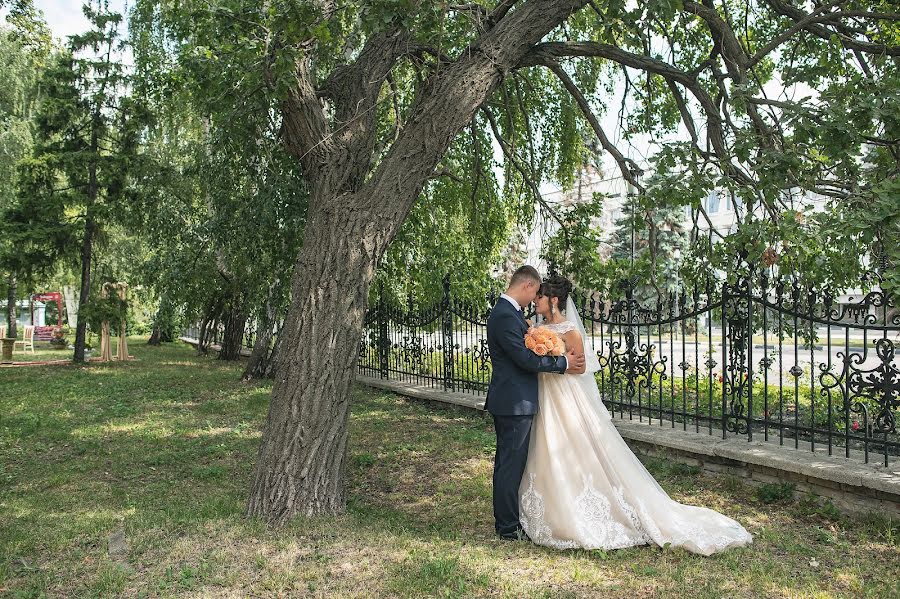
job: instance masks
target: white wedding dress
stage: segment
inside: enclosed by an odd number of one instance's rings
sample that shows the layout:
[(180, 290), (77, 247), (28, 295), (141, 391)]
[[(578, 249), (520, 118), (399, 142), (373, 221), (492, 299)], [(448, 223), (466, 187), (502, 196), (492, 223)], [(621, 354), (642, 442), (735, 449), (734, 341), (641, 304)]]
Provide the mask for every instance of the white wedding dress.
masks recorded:
[[(583, 375), (539, 374), (539, 408), (533, 423), (527, 463), (520, 490), (520, 519), (523, 529), (536, 544), (559, 549), (581, 548), (610, 550), (651, 543), (661, 546), (669, 545), (705, 555), (752, 543), (752, 536), (737, 522), (710, 509), (680, 504), (671, 499), (631, 451), (615, 428), (601, 398), (592, 371), (600, 365), (588, 355), (588, 372)], [(546, 325), (560, 335), (577, 328), (584, 338), (583, 328), (571, 300), (567, 309), (568, 321), (555, 325)]]

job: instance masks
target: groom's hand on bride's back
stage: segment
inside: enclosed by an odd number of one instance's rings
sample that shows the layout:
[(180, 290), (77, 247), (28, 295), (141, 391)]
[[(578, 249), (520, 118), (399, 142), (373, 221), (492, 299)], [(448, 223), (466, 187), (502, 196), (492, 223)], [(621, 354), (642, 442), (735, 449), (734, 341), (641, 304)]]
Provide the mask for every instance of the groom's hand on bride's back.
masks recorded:
[(570, 350), (566, 355), (568, 367), (565, 374), (581, 374), (586, 371), (585, 358), (583, 353), (576, 354), (574, 350)]

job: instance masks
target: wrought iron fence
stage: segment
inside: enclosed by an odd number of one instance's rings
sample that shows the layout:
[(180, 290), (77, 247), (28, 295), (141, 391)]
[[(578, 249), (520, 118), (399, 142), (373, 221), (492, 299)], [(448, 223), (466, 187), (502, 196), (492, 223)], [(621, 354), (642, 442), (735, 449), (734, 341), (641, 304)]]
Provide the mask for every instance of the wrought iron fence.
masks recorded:
[[(825, 290), (821, 292), (752, 273), (735, 281), (708, 281), (650, 305), (635, 299), (634, 283), (624, 282), (617, 298), (601, 298), (595, 293), (574, 294), (587, 332), (586, 347), (597, 354), (602, 367), (596, 376), (605, 401), (612, 415), (705, 434), (760, 439), (810, 450), (859, 454), (867, 463), (874, 454), (886, 464), (900, 453), (897, 418), (900, 407), (900, 372), (897, 351), (900, 340), (900, 312), (894, 299), (878, 289), (844, 304)], [(491, 371), (485, 326), (495, 297), (479, 302), (457, 300), (445, 281), (441, 301), (417, 307), (411, 298), (404, 307), (388, 301), (383, 292), (369, 311), (359, 349), (359, 374), (478, 395), (486, 393)]]
[(490, 377), (490, 359), (487, 345), (486, 324), (492, 304), (489, 297), (479, 304), (453, 300), (449, 282), (445, 280), (441, 300), (425, 307), (415, 307), (411, 297), (405, 307), (387, 301), (382, 288), (378, 294), (379, 300), (368, 312), (365, 321), (358, 362), (359, 372), (364, 375), (405, 381), (451, 391), (478, 394), (486, 393)]

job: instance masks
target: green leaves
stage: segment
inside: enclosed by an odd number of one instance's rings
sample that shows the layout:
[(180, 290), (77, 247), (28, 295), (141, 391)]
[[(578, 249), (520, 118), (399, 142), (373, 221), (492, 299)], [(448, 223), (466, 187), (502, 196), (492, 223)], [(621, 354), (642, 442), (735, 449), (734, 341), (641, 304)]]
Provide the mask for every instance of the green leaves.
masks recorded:
[(605, 197), (595, 194), (589, 202), (574, 204), (567, 209), (562, 210), (561, 219), (564, 224), (548, 241), (544, 249), (543, 256), (554, 269), (571, 277), (574, 283), (581, 289), (589, 289), (602, 292), (608, 289), (610, 281), (608, 265), (602, 258), (598, 248), (608, 248), (608, 243), (603, 239), (604, 233), (610, 233), (602, 230), (595, 224), (603, 214)]
[[(804, 269), (810, 280), (850, 281), (854, 271), (851, 239), (871, 246), (890, 236), (895, 220), (881, 205), (894, 199), (888, 182), (896, 177), (900, 82), (891, 57), (866, 54), (864, 67), (847, 47), (801, 28), (766, 55), (754, 55), (795, 25), (796, 19), (776, 13), (767, 2), (724, 2), (714, 8), (744, 56), (736, 61), (716, 24), (686, 11), (681, 0), (658, 0), (637, 4), (613, 0), (579, 10), (547, 39), (600, 41), (687, 74), (676, 83), (648, 70), (622, 66), (610, 59), (562, 58), (561, 64), (585, 95), (613, 143), (634, 156), (647, 153), (650, 172), (641, 180), (647, 189), (634, 216), (644, 230), (635, 272), (665, 287), (691, 269), (697, 274), (743, 250), (756, 258), (771, 247), (779, 255), (778, 267)], [(186, 247), (214, 239), (228, 260), (259, 281), (260, 264), (289, 268), (289, 259), (256, 249), (263, 240), (274, 243), (302, 227), (305, 195), (288, 191), (303, 187), (303, 174), (279, 145), (282, 102), (295, 87), (299, 64), (309, 64), (315, 84), (358, 59), (370, 36), (393, 27), (409, 33), (409, 53), (396, 62), (375, 106), (376, 151), (368, 175), (384, 159), (435, 75), (449, 68), (446, 59), (466, 58), (488, 26), (483, 18), (497, 3), (483, 2), (484, 10), (429, 1), (379, 0), (338, 4), (329, 13), (312, 0), (274, 0), (270, 2), (138, 0), (130, 24), (140, 82), (169, 131), (153, 135), (186, 135), (191, 141), (177, 148), (179, 156), (155, 148), (176, 174), (147, 179), (182, 194), (181, 204), (153, 194), (163, 208), (156, 228), (171, 230), (182, 217), (187, 233), (170, 235)], [(530, 226), (535, 210), (534, 188), (550, 182), (571, 187), (580, 168), (600, 155), (595, 135), (568, 93), (544, 67), (511, 70), (484, 105), (496, 118), (500, 144), (480, 110), (470, 127), (456, 139), (439, 167), (446, 174), (428, 184), (381, 265), (384, 279), (411, 278), (397, 293), (434, 287), (445, 272), (473, 272), (481, 287), (492, 268), (520, 257), (502, 249)], [(605, 267), (597, 252), (597, 232), (590, 227), (600, 204), (564, 212), (572, 232), (567, 244), (559, 237), (548, 240), (547, 255), (595, 282), (624, 275), (631, 266), (615, 259)], [(752, 209), (741, 215), (744, 232), (725, 233), (725, 243), (685, 247), (673, 224), (714, 190)], [(827, 210), (798, 226), (785, 211), (795, 196), (820, 192), (834, 196)], [(340, 140), (358, 121), (337, 121), (334, 98), (318, 90), (331, 141)], [(896, 44), (900, 33), (893, 22), (866, 21), (868, 36)], [(209, 117), (211, 154), (198, 137), (198, 122)], [(251, 233), (243, 223), (257, 217), (274, 235)], [(853, 10), (888, 10), (884, 2), (853, 2)], [(215, 261), (206, 255), (195, 262), (207, 278)], [(691, 114), (696, 143), (690, 141), (684, 114)], [(815, 241), (818, 235), (842, 250), (834, 251)], [(216, 171), (214, 182), (201, 174)], [(711, 103), (700, 108), (704, 93)], [(710, 137), (717, 126), (721, 140)], [(278, 163), (276, 175), (265, 171)], [(825, 19), (816, 26), (834, 27)]]

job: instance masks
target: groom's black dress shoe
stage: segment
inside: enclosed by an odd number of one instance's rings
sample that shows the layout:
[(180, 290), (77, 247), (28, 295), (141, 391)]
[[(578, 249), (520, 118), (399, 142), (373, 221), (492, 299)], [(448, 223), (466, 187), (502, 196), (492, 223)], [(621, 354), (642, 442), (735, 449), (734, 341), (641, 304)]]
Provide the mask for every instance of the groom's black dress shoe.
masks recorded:
[(498, 533), (499, 539), (507, 541), (532, 541), (528, 536), (523, 529), (520, 528), (515, 531), (510, 533)]

